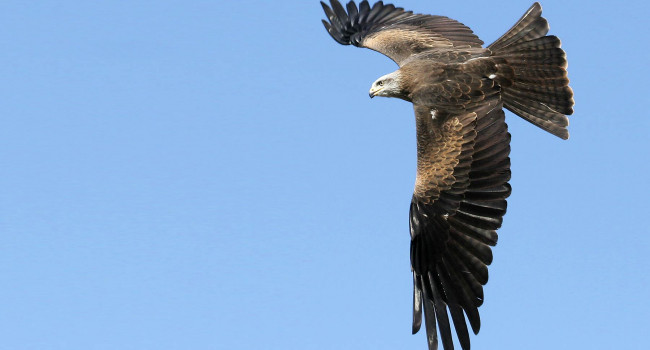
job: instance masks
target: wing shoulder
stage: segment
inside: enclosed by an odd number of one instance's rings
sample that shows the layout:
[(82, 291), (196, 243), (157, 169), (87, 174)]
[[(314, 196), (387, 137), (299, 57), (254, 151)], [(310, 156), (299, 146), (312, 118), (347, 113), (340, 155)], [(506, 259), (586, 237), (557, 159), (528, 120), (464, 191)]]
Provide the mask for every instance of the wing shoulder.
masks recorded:
[(358, 6), (351, 0), (344, 8), (338, 0), (330, 0), (331, 7), (323, 2), (321, 4), (328, 19), (322, 21), (326, 29), (334, 39), (341, 44), (369, 48), (384, 54), (399, 64), (410, 56), (433, 48), (462, 46), (479, 47), (484, 43), (468, 27), (459, 22), (447, 17), (417, 14), (379, 1), (371, 7), (367, 1), (361, 1)]

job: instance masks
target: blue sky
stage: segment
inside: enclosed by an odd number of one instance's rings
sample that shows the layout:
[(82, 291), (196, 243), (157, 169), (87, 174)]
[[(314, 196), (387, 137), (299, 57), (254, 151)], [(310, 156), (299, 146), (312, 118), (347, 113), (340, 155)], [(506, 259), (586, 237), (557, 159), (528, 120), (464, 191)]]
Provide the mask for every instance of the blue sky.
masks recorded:
[[(400, 100), (367, 98), (371, 82), (396, 68), (392, 61), (372, 51), (337, 45), (322, 28), (319, 1), (7, 1), (0, 3), (1, 43), (0, 214), (0, 349), (426, 349), (424, 335), (410, 336), (411, 279), (409, 261), (408, 207), (415, 177), (415, 133), (411, 105)], [(543, 1), (544, 14), (567, 51), (576, 104), (568, 141), (562, 141), (509, 114), (507, 118), (512, 136), (512, 193), (485, 291), (481, 333), (472, 339), (473, 349), (645, 349), (650, 308), (647, 296), (650, 289), (648, 175), (650, 117), (647, 112), (648, 38), (646, 2)], [(513, 2), (457, 1), (401, 0), (398, 5), (417, 12), (446, 15), (469, 25), (487, 44), (495, 40), (521, 16), (532, 2)]]

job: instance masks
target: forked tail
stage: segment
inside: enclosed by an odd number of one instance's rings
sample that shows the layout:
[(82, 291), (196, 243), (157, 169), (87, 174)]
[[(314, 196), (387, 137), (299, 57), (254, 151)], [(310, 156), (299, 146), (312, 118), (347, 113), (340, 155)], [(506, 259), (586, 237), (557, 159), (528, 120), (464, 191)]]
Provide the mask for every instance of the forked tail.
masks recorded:
[(512, 28), (488, 47), (497, 61), (500, 79), (505, 81), (502, 84), (502, 94), (504, 105), (507, 109), (537, 126), (563, 139), (567, 139), (569, 135), (567, 128), (569, 119), (565, 116), (573, 114), (573, 91), (568, 85), (566, 53), (561, 49), (560, 39), (554, 36), (546, 36), (549, 29), (548, 21), (541, 16), (542, 10), (539, 3), (535, 3)]

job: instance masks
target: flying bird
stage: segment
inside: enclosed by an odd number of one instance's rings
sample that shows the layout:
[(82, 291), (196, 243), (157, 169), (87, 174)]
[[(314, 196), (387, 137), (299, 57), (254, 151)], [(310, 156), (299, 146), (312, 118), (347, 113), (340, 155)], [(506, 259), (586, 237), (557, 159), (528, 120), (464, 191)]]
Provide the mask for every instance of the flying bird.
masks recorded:
[(563, 139), (568, 139), (568, 116), (573, 113), (573, 93), (568, 84), (566, 56), (557, 37), (548, 34), (549, 26), (539, 3), (535, 3), (514, 26), (492, 44), (484, 48), (483, 43), (468, 27), (455, 20), (441, 16), (418, 14), (379, 1), (371, 7), (366, 0), (357, 5), (351, 0), (344, 8), (337, 0), (330, 0), (331, 7), (321, 2), (327, 18), (323, 24), (334, 40), (341, 44), (368, 48), (386, 55), (398, 65), (399, 69), (376, 80), (370, 88), (369, 95), (399, 98), (412, 103), (415, 114), (417, 142), (417, 174), (410, 208), (411, 262), (414, 286), (412, 332), (417, 333), (421, 327), (423, 311), (429, 350), (438, 349), (438, 332), (445, 350), (453, 349), (451, 322), (463, 350), (471, 349), (467, 322), (476, 335), (481, 326), (478, 308), (484, 301), (483, 287), (488, 281), (488, 266), (493, 260), (491, 247), (497, 243), (497, 234), (507, 207), (506, 199), (510, 194), (510, 137), (505, 120), (503, 107), (546, 131)]

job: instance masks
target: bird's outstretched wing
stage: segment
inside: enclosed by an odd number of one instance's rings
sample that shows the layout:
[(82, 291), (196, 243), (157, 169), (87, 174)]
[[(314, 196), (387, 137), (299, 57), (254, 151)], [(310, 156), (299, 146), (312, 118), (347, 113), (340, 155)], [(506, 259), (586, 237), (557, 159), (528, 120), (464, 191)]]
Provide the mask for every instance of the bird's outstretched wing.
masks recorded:
[(483, 302), (483, 287), (488, 281), (488, 266), (492, 261), (491, 247), (497, 243), (497, 229), (501, 226), (502, 218), (506, 211), (506, 199), (512, 190), (509, 185), (510, 173), (509, 147), (510, 139), (500, 98), (496, 95), (473, 108), (455, 113), (437, 111), (427, 106), (415, 105), (418, 145), (418, 171), (415, 190), (410, 207), (411, 259), (414, 282), (413, 334), (420, 329), (424, 309), (429, 350), (437, 349), (437, 324), (445, 350), (453, 349), (450, 321), (450, 314), (462, 349), (470, 349), (470, 343), (466, 317), (474, 333), (478, 333), (480, 326), (478, 308)]
[(480, 47), (483, 43), (468, 27), (457, 21), (447, 17), (418, 14), (379, 1), (371, 7), (367, 1), (361, 1), (359, 7), (352, 1), (348, 2), (345, 9), (337, 0), (330, 0), (331, 7), (320, 1), (329, 21), (322, 20), (326, 29), (339, 44), (370, 48), (389, 57), (399, 65), (407, 58), (418, 53), (436, 48), (449, 47)]

